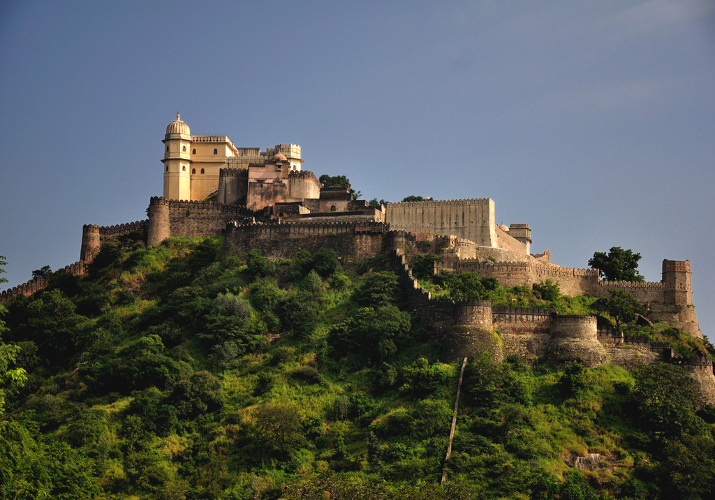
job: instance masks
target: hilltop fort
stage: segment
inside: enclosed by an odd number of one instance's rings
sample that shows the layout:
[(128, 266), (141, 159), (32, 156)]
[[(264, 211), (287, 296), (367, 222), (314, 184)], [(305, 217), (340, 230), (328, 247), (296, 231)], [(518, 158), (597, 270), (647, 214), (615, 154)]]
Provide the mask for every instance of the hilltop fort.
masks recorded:
[[(447, 362), (473, 355), (477, 349), (488, 348), (498, 360), (511, 353), (524, 357), (548, 357), (560, 363), (579, 359), (589, 366), (612, 362), (629, 368), (640, 362), (669, 361), (683, 365), (697, 381), (703, 401), (715, 402), (715, 381), (711, 359), (702, 355), (693, 360), (680, 360), (668, 345), (644, 343), (608, 329), (598, 329), (595, 316), (564, 316), (544, 309), (495, 308), (487, 301), (437, 302), (413, 278), (408, 264), (418, 255), (428, 253), (440, 255), (441, 259), (433, 271), (473, 271), (484, 277), (494, 277), (502, 286), (529, 286), (549, 279), (558, 284), (561, 294), (606, 297), (611, 289), (627, 292), (647, 306), (647, 317), (684, 330), (693, 337), (702, 338), (692, 301), (690, 261), (663, 260), (661, 282), (611, 282), (599, 280), (598, 270), (565, 268), (551, 262), (549, 251), (531, 254), (532, 232), (527, 223), (495, 224), (495, 202), (489, 198), (393, 203), (375, 208), (362, 200), (353, 200), (349, 186), (338, 188), (323, 187), (314, 173), (302, 169), (301, 146), (283, 143), (261, 152), (259, 148), (237, 148), (226, 135), (192, 135), (188, 125), (177, 116), (167, 127), (163, 142), (163, 196), (150, 198), (147, 220), (107, 227), (88, 225), (83, 226), (79, 261), (63, 270), (82, 277), (106, 239), (139, 232), (149, 246), (158, 245), (171, 236), (225, 236), (226, 243), (241, 252), (259, 248), (268, 256), (292, 256), (301, 248), (313, 250), (323, 247), (336, 249), (347, 266), (380, 253), (388, 256), (410, 298), (410, 308), (443, 339), (443, 357)], [(40, 278), (2, 292), (0, 299), (5, 303), (18, 293), (28, 295), (47, 287), (48, 278)]]

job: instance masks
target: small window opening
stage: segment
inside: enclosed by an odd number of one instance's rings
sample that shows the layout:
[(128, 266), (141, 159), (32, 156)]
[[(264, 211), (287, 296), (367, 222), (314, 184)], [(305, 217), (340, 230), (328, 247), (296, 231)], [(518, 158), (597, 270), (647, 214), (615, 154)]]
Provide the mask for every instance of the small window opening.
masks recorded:
[(196, 170), (197, 169), (193, 168), (191, 173), (194, 174), (196, 174)]
[(202, 174), (206, 173), (205, 172), (205, 170), (203, 167), (200, 172)]
[(166, 148), (166, 152), (170, 151), (169, 150), (169, 146), (167, 144)]
[(186, 171), (186, 166), (182, 166), (182, 171)]
[(217, 152), (217, 149), (214, 149), (214, 153), (216, 156)]
[(182, 152), (186, 152), (186, 146), (183, 146), (182, 151)]
[(332, 205), (330, 210), (332, 211), (330, 212), (336, 211), (336, 206), (334, 205)]
[(196, 154), (196, 149), (193, 149), (192, 154)]
[(169, 167), (168, 164), (165, 168), (165, 172), (168, 172), (169, 171)]

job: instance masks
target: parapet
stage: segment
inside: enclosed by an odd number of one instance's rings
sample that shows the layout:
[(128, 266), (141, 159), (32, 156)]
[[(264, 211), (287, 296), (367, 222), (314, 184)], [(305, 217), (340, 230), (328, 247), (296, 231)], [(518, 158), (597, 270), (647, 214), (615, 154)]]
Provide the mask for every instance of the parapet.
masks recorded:
[(691, 273), (690, 260), (682, 261), (677, 261), (664, 259), (662, 265), (662, 269), (663, 273), (670, 272), (684, 272)]
[(50, 278), (54, 275), (60, 272), (65, 272), (75, 276), (82, 277), (86, 275), (86, 268), (84, 260), (80, 260), (54, 272), (47, 276), (42, 278), (37, 278), (11, 288), (0, 292), (0, 303), (7, 303), (14, 297), (20, 295), (28, 296), (44, 289), (49, 285)]
[(313, 172), (306, 170), (296, 171), (298, 170), (291, 170), (288, 177), (290, 179), (313, 180), (317, 183), (319, 183), (318, 179)]
[(219, 177), (243, 177), (248, 178), (248, 170), (244, 168), (221, 168), (219, 171)]
[(150, 205), (163, 205), (168, 206), (170, 202), (170, 200), (166, 198), (162, 197), (151, 197), (150, 200)]
[(147, 230), (149, 221), (147, 220), (138, 221), (109, 226), (98, 227), (100, 236), (104, 237), (124, 235), (134, 232), (144, 233)]
[(494, 202), (489, 198), (475, 198), (473, 199), (438, 200), (430, 200), (411, 202), (402, 202), (390, 203), (389, 206), (393, 209), (403, 207), (436, 207), (446, 205), (464, 205), (487, 204)]

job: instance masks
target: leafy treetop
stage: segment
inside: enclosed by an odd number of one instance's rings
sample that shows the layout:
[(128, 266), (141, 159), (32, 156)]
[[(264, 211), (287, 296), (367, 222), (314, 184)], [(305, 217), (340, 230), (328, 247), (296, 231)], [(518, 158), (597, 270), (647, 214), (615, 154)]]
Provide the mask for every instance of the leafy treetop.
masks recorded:
[(643, 306), (631, 295), (623, 291), (609, 290), (610, 298), (600, 298), (595, 301), (592, 307), (597, 311), (607, 314), (615, 320), (617, 330), (622, 324), (633, 320), (636, 314), (643, 314)]
[(37, 270), (32, 271), (32, 275), (33, 279), (38, 278), (43, 278), (47, 276), (51, 273), (51, 267), (48, 265), (46, 265), (41, 268)]
[(595, 252), (592, 258), (588, 260), (588, 265), (593, 269), (599, 269), (599, 276), (610, 281), (623, 281), (640, 282), (644, 281), (644, 277), (637, 272), (638, 262), (641, 258), (640, 253), (634, 253), (629, 249), (625, 250), (620, 247), (612, 247), (607, 254), (603, 252)]
[(324, 174), (319, 177), (319, 182), (326, 188), (343, 188), (348, 189), (352, 196), (352, 199), (358, 199), (362, 193), (351, 188), (349, 179), (345, 175), (331, 176)]

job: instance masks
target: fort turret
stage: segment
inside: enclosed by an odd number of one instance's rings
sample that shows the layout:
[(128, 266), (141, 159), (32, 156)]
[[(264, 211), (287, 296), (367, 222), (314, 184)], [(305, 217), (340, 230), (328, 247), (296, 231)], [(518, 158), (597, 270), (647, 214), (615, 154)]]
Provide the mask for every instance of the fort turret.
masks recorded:
[(185, 200), (191, 200), (191, 138), (189, 126), (180, 119), (178, 112), (176, 119), (167, 126), (164, 142), (164, 157), (162, 161), (164, 168), (164, 177), (163, 196), (168, 199)]
[(691, 273), (690, 261), (677, 261), (664, 259), (662, 265), (662, 282), (665, 286), (664, 295), (664, 303), (682, 306), (692, 305)]

